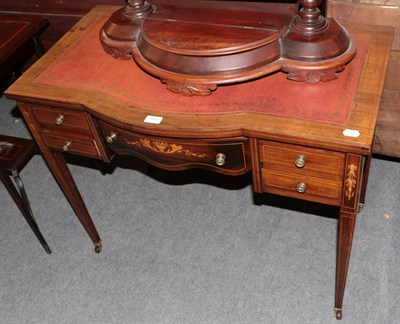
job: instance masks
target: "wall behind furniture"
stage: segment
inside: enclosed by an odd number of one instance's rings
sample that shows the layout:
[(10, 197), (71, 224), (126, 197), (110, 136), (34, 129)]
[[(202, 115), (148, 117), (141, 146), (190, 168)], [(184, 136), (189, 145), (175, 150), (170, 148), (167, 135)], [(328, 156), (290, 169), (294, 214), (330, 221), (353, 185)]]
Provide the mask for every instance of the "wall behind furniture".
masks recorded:
[(386, 26), (394, 26), (395, 32), (391, 54), (389, 60), (389, 64), (387, 76), (385, 81), (377, 127), (374, 152), (395, 157), (400, 157), (400, 0), (328, 0), (328, 16), (333, 17), (340, 22), (346, 22), (368, 24)]

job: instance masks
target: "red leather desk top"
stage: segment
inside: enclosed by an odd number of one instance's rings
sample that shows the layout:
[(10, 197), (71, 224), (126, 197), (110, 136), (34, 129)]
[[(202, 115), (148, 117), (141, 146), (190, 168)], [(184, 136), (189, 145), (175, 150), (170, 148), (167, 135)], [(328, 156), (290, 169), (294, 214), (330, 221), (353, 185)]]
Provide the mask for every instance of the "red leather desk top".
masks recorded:
[(348, 117), (366, 54), (369, 36), (357, 33), (353, 34), (357, 44), (357, 54), (355, 59), (348, 64), (337, 80), (315, 84), (298, 83), (286, 79), (286, 74), (279, 72), (272, 75), (248, 82), (238, 84), (221, 86), (209, 97), (186, 97), (172, 93), (156, 78), (149, 75), (140, 69), (133, 60), (116, 60), (104, 52), (100, 43), (98, 35), (100, 28), (108, 17), (103, 17), (86, 30), (81, 32), (79, 39), (60, 56), (59, 60), (53, 63), (35, 79), (35, 83), (58, 86), (73, 90), (83, 90), (100, 92), (104, 94), (129, 105), (157, 112), (193, 113), (198, 114), (223, 113), (247, 111), (333, 123), (345, 123)]

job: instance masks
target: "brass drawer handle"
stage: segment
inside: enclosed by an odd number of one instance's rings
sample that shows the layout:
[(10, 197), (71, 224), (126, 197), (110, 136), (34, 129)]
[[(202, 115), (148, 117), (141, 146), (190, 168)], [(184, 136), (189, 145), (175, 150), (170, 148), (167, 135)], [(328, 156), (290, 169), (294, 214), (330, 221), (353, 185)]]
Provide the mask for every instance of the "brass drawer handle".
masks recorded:
[(61, 114), (60, 114), (56, 117), (55, 122), (56, 124), (61, 126), (63, 124), (65, 117)]
[(111, 132), (110, 135), (106, 136), (106, 141), (110, 144), (112, 144), (115, 139), (117, 138), (117, 134), (116, 134), (113, 132)]
[(304, 155), (298, 155), (296, 158), (295, 163), (296, 167), (301, 168), (303, 168), (305, 165), (306, 160), (306, 156)]
[(218, 166), (222, 166), (225, 165), (226, 159), (226, 155), (222, 153), (218, 153), (216, 156), (216, 158), (215, 162)]
[(68, 152), (70, 147), (72, 143), (71, 141), (66, 141), (63, 146), (63, 148), (62, 146), (63, 151)]
[(297, 184), (296, 191), (299, 193), (305, 193), (307, 188), (307, 184), (304, 182), (300, 182)]

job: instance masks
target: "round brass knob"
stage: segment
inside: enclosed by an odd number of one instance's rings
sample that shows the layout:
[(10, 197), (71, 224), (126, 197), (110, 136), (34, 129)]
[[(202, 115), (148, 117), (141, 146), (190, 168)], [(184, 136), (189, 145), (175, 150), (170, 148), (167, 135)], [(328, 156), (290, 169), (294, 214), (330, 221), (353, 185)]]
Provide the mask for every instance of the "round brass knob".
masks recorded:
[(295, 163), (296, 167), (301, 168), (303, 168), (305, 166), (306, 158), (304, 155), (298, 155), (296, 158)]
[(65, 152), (69, 151), (69, 149), (72, 143), (71, 141), (66, 141), (63, 146), (62, 148), (64, 152), (65, 150)]
[(117, 135), (113, 132), (111, 132), (110, 135), (106, 136), (106, 141), (111, 144), (113, 143), (113, 142), (117, 137)]
[(226, 155), (222, 153), (218, 153), (216, 156), (216, 158), (215, 163), (219, 166), (223, 166), (225, 164), (226, 160)]
[(307, 184), (304, 182), (300, 182), (297, 184), (296, 191), (300, 193), (305, 193), (307, 188)]
[(57, 125), (62, 125), (64, 121), (65, 117), (61, 114), (60, 114), (56, 117), (55, 122)]

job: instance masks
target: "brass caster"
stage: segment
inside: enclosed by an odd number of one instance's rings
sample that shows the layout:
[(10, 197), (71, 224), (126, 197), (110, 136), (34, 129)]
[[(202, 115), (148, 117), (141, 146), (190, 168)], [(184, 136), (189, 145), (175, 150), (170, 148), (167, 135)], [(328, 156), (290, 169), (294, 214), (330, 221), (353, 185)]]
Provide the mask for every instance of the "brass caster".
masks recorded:
[(95, 243), (95, 242), (93, 243), (95, 247), (95, 249), (94, 249), (96, 253), (100, 253), (102, 249), (102, 244), (100, 240), (99, 242)]
[(44, 248), (46, 252), (46, 253), (51, 254), (52, 252), (48, 245), (45, 245)]
[(334, 310), (335, 316), (337, 320), (341, 320), (342, 318), (342, 309), (340, 308), (334, 308)]
[(363, 210), (364, 206), (364, 203), (359, 203), (358, 206), (358, 213), (359, 213)]

